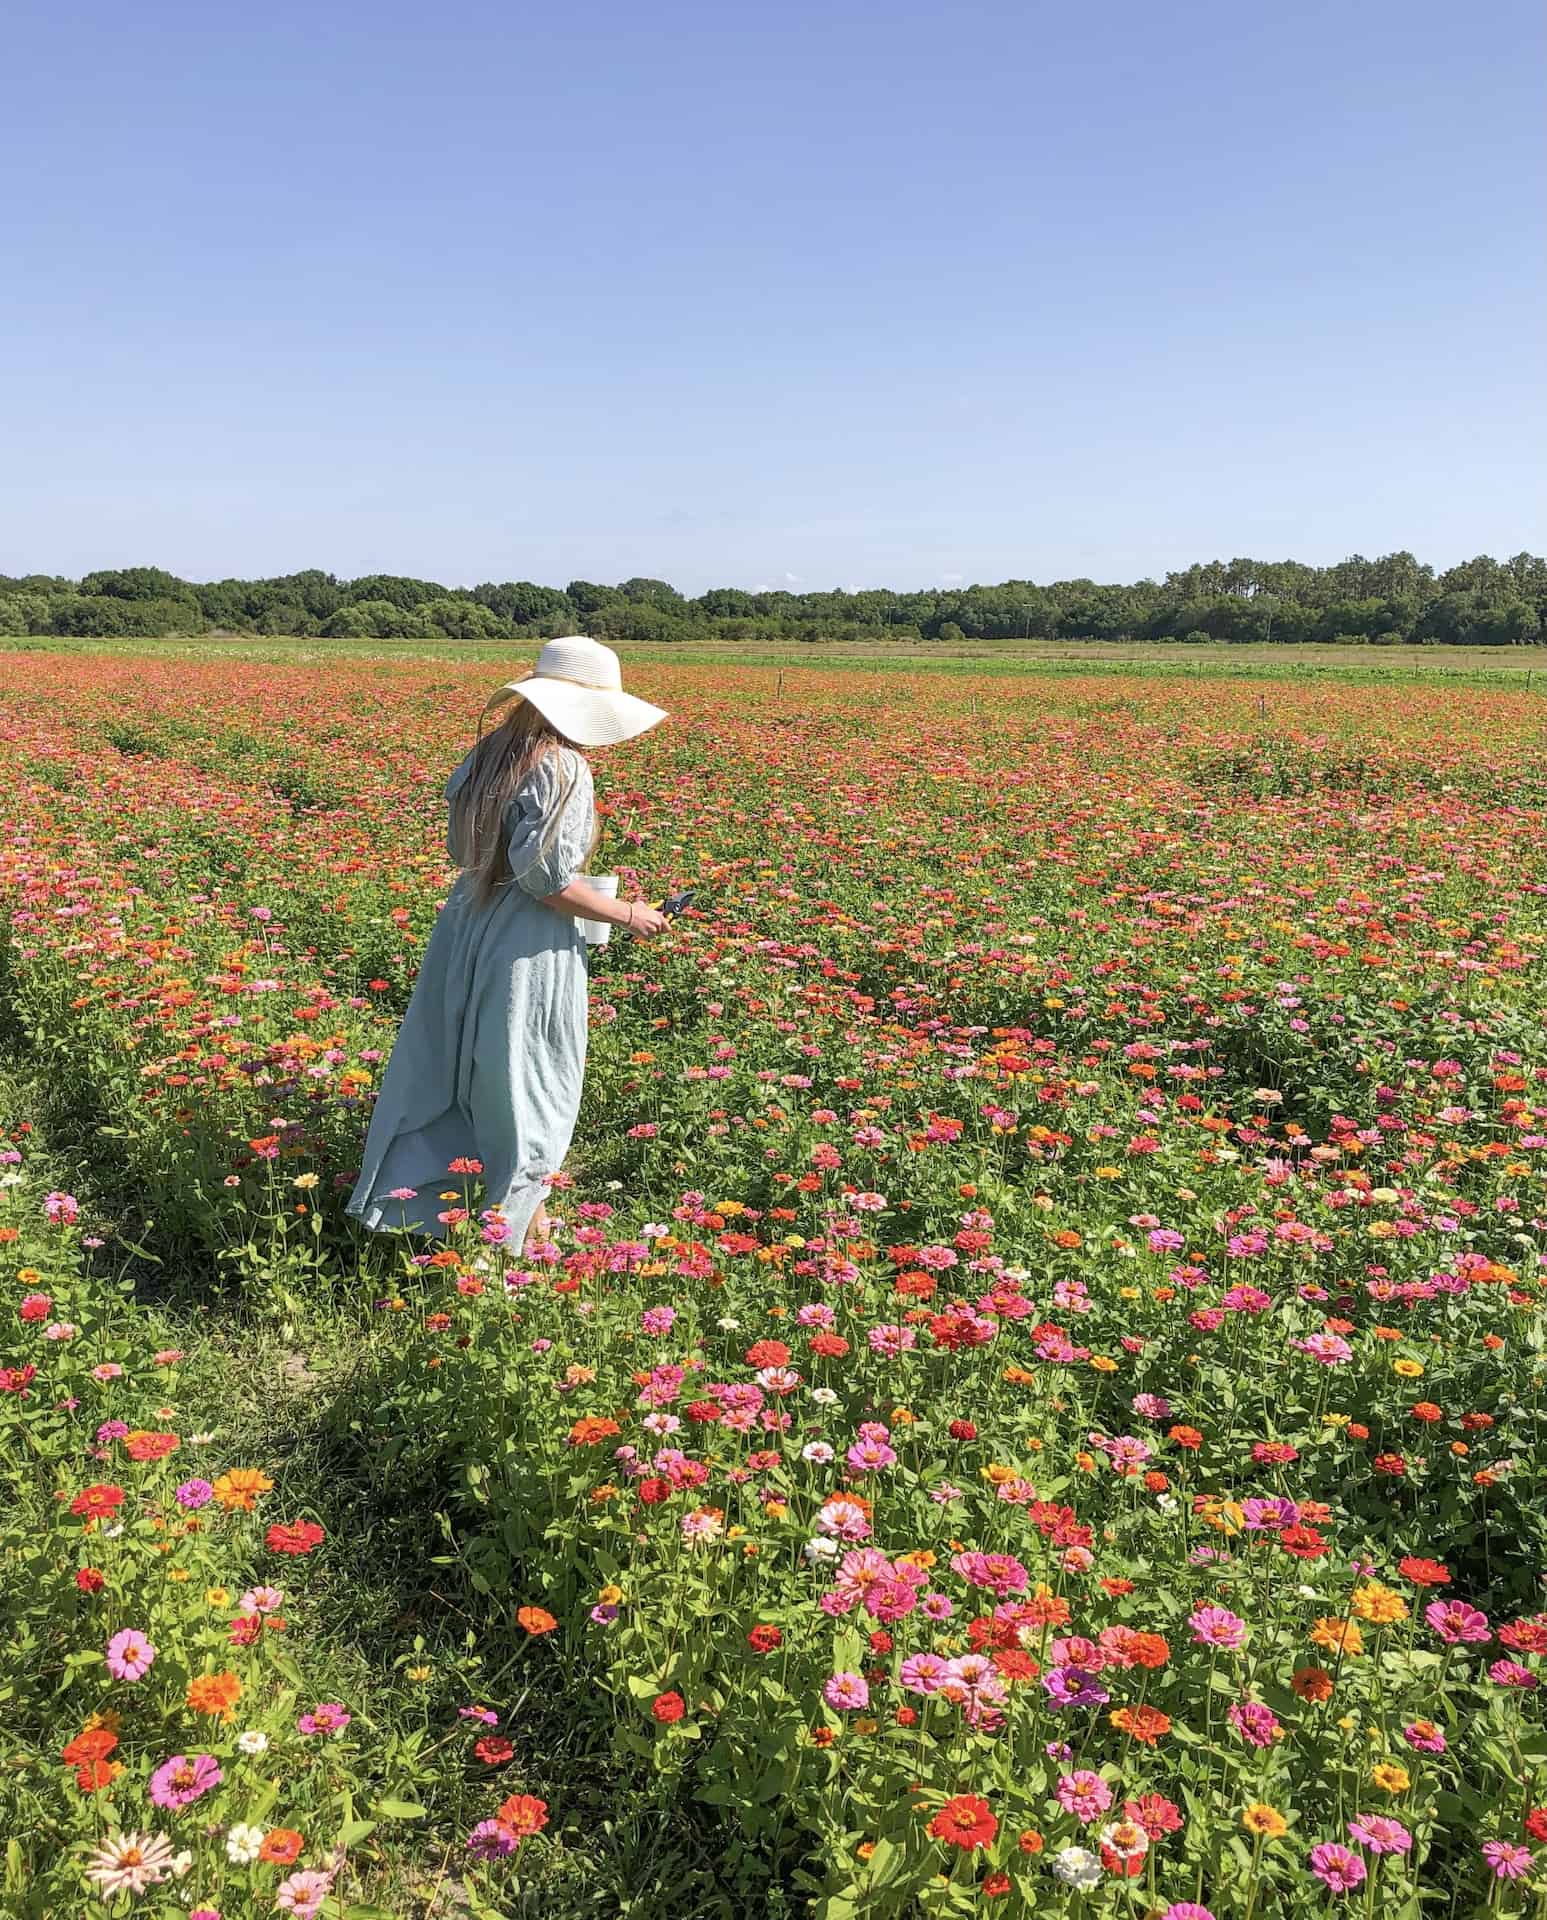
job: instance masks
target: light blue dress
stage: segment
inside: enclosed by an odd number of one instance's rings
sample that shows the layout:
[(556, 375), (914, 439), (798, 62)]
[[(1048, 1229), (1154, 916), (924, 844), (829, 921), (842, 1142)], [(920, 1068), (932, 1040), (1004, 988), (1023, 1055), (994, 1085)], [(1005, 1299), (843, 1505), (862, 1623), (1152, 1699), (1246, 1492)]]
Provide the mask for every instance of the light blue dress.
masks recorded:
[[(348, 1212), (373, 1231), (410, 1230), (440, 1235), (437, 1217), (450, 1203), (440, 1197), (470, 1184), (448, 1171), (451, 1160), (467, 1157), (483, 1163), (484, 1207), (500, 1207), (517, 1248), (569, 1148), (580, 1103), (587, 1041), (588, 1001), (584, 939), (575, 921), (541, 904), (578, 877), (589, 853), (595, 818), (592, 776), (584, 757), (565, 747), (546, 756), (517, 789), (504, 818), (511, 878), (485, 906), (475, 903), (472, 875), (462, 872), (437, 919), (376, 1102)], [(470, 769), (469, 755), (447, 782), (447, 854), (464, 866), (472, 849), (460, 843), (455, 797)], [(416, 1199), (389, 1197), (410, 1188)]]

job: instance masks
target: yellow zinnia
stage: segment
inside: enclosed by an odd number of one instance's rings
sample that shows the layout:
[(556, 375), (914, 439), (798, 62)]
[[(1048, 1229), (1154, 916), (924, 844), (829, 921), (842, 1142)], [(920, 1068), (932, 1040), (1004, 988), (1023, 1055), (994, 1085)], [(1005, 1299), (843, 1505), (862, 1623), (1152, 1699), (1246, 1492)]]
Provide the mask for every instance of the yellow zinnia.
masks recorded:
[(1356, 1587), (1352, 1597), (1352, 1610), (1362, 1619), (1373, 1624), (1384, 1625), (1401, 1621), (1409, 1616), (1407, 1604), (1400, 1594), (1379, 1582), (1371, 1580)]

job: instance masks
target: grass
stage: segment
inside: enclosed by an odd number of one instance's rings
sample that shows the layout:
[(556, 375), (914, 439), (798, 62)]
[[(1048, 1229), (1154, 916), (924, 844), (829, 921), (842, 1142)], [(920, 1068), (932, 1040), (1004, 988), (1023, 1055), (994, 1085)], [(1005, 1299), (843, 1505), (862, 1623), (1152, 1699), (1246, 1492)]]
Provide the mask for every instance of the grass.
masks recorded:
[[(1547, 689), (1547, 647), (1364, 646), (1227, 644), (1186, 646), (1151, 643), (985, 640), (955, 644), (879, 639), (873, 641), (735, 645), (709, 640), (618, 648), (625, 660), (654, 663), (732, 664), (761, 667), (997, 673), (1116, 673), (1147, 677), (1213, 676), (1410, 683), (1442, 679), (1471, 684)], [(143, 640), (69, 639), (43, 635), (0, 640), (5, 651), (269, 661), (297, 666), (339, 662), (511, 662), (535, 653), (535, 644), (516, 639), (501, 643), (409, 640), (339, 640), (206, 634)]]

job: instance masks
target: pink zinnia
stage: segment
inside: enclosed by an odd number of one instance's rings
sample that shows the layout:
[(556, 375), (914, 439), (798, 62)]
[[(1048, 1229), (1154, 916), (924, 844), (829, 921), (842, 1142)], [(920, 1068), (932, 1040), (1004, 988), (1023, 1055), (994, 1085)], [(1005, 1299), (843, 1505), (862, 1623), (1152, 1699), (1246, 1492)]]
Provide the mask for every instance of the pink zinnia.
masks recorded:
[(224, 1775), (214, 1757), (208, 1754), (184, 1755), (174, 1755), (152, 1773), (149, 1792), (152, 1803), (164, 1809), (179, 1809), (192, 1803), (221, 1783)]
[(1197, 1642), (1226, 1650), (1237, 1650), (1243, 1645), (1246, 1635), (1245, 1622), (1231, 1611), (1219, 1606), (1209, 1605), (1197, 1608), (1190, 1614), (1188, 1623)]
[(972, 1584), (986, 1589), (1000, 1596), (1023, 1589), (1028, 1583), (1028, 1572), (1022, 1563), (1012, 1555), (998, 1553), (966, 1552), (953, 1557), (951, 1565), (960, 1576)]
[(519, 1843), (517, 1837), (497, 1820), (490, 1818), (478, 1822), (471, 1831), (467, 1843), (467, 1849), (476, 1859), (489, 1860), (505, 1857), (514, 1852)]
[(1377, 1854), (1406, 1853), (1412, 1846), (1412, 1836), (1402, 1823), (1390, 1817), (1376, 1814), (1365, 1814), (1349, 1822), (1349, 1831), (1352, 1838)]
[(900, 1580), (888, 1579), (866, 1588), (863, 1594), (863, 1606), (875, 1618), (889, 1625), (899, 1621), (913, 1611), (917, 1602), (915, 1589)]
[(1229, 1722), (1238, 1735), (1249, 1745), (1260, 1748), (1270, 1747), (1275, 1740), (1283, 1737), (1284, 1729), (1272, 1711), (1263, 1704), (1249, 1701), (1232, 1705), (1228, 1712)]
[(303, 1734), (318, 1734), (335, 1736), (342, 1733), (352, 1719), (352, 1715), (343, 1707), (342, 1703), (328, 1702), (320, 1704), (297, 1720), (297, 1729)]
[(846, 1711), (859, 1711), (869, 1704), (868, 1686), (862, 1676), (853, 1672), (842, 1672), (832, 1675), (825, 1684), (823, 1691), (826, 1702), (835, 1709)]
[(321, 1910), (332, 1888), (332, 1874), (316, 1870), (302, 1870), (287, 1877), (275, 1891), (275, 1904), (281, 1911), (295, 1914), (302, 1920), (314, 1920)]
[(1098, 1773), (1088, 1769), (1082, 1769), (1061, 1777), (1056, 1788), (1056, 1797), (1061, 1807), (1086, 1823), (1094, 1821), (1110, 1808), (1113, 1798), (1111, 1789)]
[(1316, 1874), (1333, 1893), (1346, 1893), (1359, 1885), (1367, 1878), (1367, 1871), (1361, 1857), (1339, 1843), (1324, 1843), (1311, 1850), (1310, 1865)]
[(1530, 1848), (1496, 1840), (1484, 1844), (1482, 1854), (1498, 1880), (1514, 1880), (1522, 1877), (1531, 1870), (1534, 1858)]
[(1196, 1902), (1184, 1901), (1173, 1903), (1164, 1910), (1161, 1920), (1216, 1920), (1210, 1909)]
[(106, 1664), (111, 1675), (116, 1679), (129, 1682), (138, 1681), (150, 1668), (156, 1657), (156, 1649), (140, 1631), (126, 1628), (113, 1636), (106, 1649)]
[(919, 1653), (904, 1659), (897, 1677), (904, 1688), (927, 1696), (937, 1692), (951, 1674), (951, 1663), (939, 1654)]
[(1483, 1643), (1492, 1637), (1487, 1618), (1479, 1609), (1459, 1600), (1435, 1601), (1425, 1609), (1424, 1620), (1440, 1639), (1448, 1644)]

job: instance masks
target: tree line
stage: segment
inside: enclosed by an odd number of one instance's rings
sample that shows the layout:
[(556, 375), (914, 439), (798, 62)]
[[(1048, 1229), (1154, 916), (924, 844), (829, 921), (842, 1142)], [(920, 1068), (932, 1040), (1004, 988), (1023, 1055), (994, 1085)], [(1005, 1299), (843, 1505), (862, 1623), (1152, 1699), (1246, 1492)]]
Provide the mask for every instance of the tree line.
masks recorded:
[(1505, 561), (1482, 556), (1438, 573), (1406, 551), (1319, 567), (1293, 561), (1216, 560), (1127, 585), (1077, 579), (1038, 584), (1028, 580), (907, 592), (883, 590), (796, 592), (716, 588), (689, 599), (661, 579), (638, 577), (610, 586), (576, 579), (563, 589), (517, 581), (456, 588), (412, 577), (377, 574), (347, 581), (316, 569), (266, 579), (189, 582), (154, 566), (102, 570), (75, 580), (46, 575), (0, 576), (0, 634), (123, 637), (229, 632), (345, 639), (492, 640), (520, 635), (541, 638), (581, 630), (613, 642), (658, 643), (706, 637), (726, 642), (847, 640), (890, 637), (906, 641), (1031, 640), (1270, 643), (1522, 645), (1539, 641), (1547, 628), (1547, 559), (1523, 552)]

